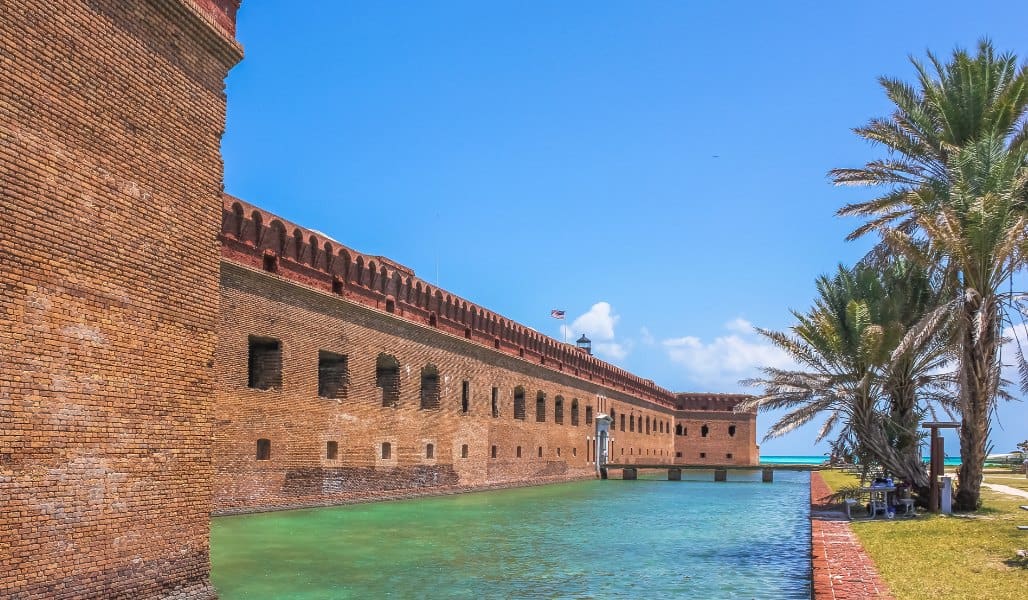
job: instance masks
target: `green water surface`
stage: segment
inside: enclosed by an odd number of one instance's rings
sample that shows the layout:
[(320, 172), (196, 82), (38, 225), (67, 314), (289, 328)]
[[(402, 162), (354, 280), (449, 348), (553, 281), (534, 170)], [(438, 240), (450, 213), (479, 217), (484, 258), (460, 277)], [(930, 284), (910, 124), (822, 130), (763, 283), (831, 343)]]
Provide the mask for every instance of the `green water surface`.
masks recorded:
[(212, 579), (222, 599), (466, 598), (809, 598), (809, 487), (806, 473), (776, 473), (774, 484), (747, 482), (590, 481), (403, 501), (214, 518), (211, 533)]

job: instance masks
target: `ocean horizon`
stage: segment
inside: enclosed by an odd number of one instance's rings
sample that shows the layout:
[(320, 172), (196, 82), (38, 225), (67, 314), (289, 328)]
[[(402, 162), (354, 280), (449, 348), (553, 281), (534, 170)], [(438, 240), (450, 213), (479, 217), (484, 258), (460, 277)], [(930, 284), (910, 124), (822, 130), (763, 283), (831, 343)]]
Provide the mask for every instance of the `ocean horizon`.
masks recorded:
[[(828, 460), (828, 455), (760, 455), (760, 464), (788, 464), (811, 465), (819, 465)], [(945, 466), (959, 466), (961, 462), (960, 456), (954, 457), (945, 457)], [(924, 455), (923, 460), (928, 461), (929, 457)]]

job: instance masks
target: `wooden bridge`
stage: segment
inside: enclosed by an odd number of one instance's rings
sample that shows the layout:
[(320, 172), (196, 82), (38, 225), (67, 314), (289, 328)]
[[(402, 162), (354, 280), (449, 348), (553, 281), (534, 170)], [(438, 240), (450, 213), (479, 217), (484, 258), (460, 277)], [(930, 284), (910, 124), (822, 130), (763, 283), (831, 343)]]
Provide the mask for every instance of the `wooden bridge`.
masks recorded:
[(668, 470), (667, 480), (672, 481), (681, 481), (683, 471), (713, 471), (715, 482), (727, 482), (727, 471), (760, 471), (762, 475), (762, 482), (768, 483), (773, 482), (774, 470), (789, 471), (817, 471), (822, 468), (816, 465), (798, 464), (783, 464), (733, 465), (679, 465), (657, 464), (624, 464), (608, 463), (600, 467), (601, 479), (607, 479), (609, 470), (614, 469), (622, 469), (622, 480), (637, 480), (639, 470)]

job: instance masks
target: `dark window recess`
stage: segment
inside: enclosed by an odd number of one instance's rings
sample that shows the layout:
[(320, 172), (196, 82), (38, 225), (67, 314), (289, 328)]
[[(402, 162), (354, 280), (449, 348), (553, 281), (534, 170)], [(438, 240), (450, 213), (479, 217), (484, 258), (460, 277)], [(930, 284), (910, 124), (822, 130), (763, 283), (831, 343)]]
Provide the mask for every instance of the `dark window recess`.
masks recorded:
[(265, 255), (263, 258), (263, 268), (266, 272), (275, 273), (278, 269), (278, 258), (273, 255)]
[(554, 422), (558, 424), (563, 424), (564, 418), (564, 412), (563, 397), (559, 396), (555, 397), (554, 412)]
[(701, 437), (707, 437), (709, 433), (709, 428), (706, 424), (701, 427)]
[(431, 365), (427, 365), (421, 373), (420, 409), (437, 409), (440, 405), (440, 396), (439, 373), (435, 366)]
[(391, 459), (391, 443), (387, 442), (383, 442), (381, 445), (381, 459)]
[(426, 458), (429, 459), (434, 459), (434, 444), (429, 443), (426, 447)]
[(682, 452), (676, 452), (676, 458), (681, 458), (682, 456)]
[(728, 433), (730, 437), (734, 437), (736, 433), (736, 426), (731, 424), (728, 428)]
[(516, 458), (522, 458), (522, 448), (521, 446), (517, 446), (516, 449)]
[(397, 406), (400, 394), (400, 389), (399, 364), (396, 358), (392, 356), (384, 354), (380, 354), (377, 359), (376, 364), (376, 386), (382, 390), (382, 406), (393, 407)]
[(496, 457), (497, 459), (497, 446), (493, 445), (492, 447), (491, 445), (491, 458), (495, 459)]
[(620, 417), (620, 429), (623, 433), (626, 430), (625, 425), (626, 425), (626, 421), (625, 416), (623, 413)]
[(470, 382), (466, 380), (462, 381), (461, 396), (461, 411), (464, 415), (469, 413), (470, 396)]
[(556, 449), (556, 454), (559, 458), (561, 455), (561, 448), (559, 447), (557, 448)]
[(347, 356), (325, 351), (319, 351), (318, 376), (318, 393), (319, 397), (335, 399), (346, 397), (348, 385), (348, 367)]
[(706, 458), (706, 454), (705, 452), (701, 452), (700, 454), (700, 458)]
[(577, 399), (573, 399), (571, 406), (571, 426), (579, 426), (579, 403)]
[(635, 419), (634, 415), (631, 415), (629, 421), (629, 429), (630, 433), (635, 431)]
[(536, 418), (536, 422), (546, 422), (546, 404), (545, 395), (543, 392), (539, 391), (537, 395), (536, 406), (536, 412), (535, 414)]
[(573, 457), (577, 457), (577, 448), (575, 447), (573, 448), (572, 449)]
[(539, 458), (542, 458), (543, 454), (543, 448), (544, 447), (540, 446), (538, 448), (537, 454)]
[(733, 454), (731, 453), (727, 453), (726, 456), (727, 459), (731, 459), (733, 458)]
[(515, 419), (524, 420), (526, 419), (526, 415), (525, 392), (523, 388), (519, 386), (520, 387), (515, 388), (514, 395), (514, 401), (513, 416)]
[(387, 299), (385, 307), (386, 311), (390, 313), (394, 313), (395, 311), (395, 301), (391, 299)]
[(491, 396), (491, 406), (492, 414), (491, 412), (493, 418), (498, 418), (500, 414), (499, 407), (499, 388), (496, 387), (492, 387)]
[(344, 293), (344, 288), (343, 281), (338, 278), (333, 278), (332, 285), (332, 291), (334, 294), (341, 295)]
[(338, 443), (335, 441), (328, 441), (326, 445), (326, 459), (338, 459)]
[(270, 460), (271, 456), (271, 443), (269, 439), (258, 439), (256, 445), (256, 460)]
[(683, 435), (683, 427), (681, 424), (677, 424), (679, 425), (676, 425), (676, 435), (681, 436)]
[(249, 341), (248, 374), (248, 387), (264, 390), (281, 388), (282, 366), (281, 343), (275, 339), (250, 336)]
[(465, 458), (464, 459), (468, 458), (468, 456), (469, 448), (467, 444), (463, 444), (461, 448), (461, 458)]
[(591, 406), (587, 406), (585, 412), (585, 422), (587, 425), (593, 423), (593, 409)]

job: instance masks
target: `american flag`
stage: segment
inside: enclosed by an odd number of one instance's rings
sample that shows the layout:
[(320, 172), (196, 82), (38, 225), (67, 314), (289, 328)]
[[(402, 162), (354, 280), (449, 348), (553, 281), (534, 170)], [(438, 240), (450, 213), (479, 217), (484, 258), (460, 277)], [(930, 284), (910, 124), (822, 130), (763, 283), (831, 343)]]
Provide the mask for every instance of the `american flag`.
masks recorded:
[(562, 310), (553, 309), (552, 311), (551, 309), (551, 317), (557, 319), (561, 319), (561, 320), (565, 319), (565, 312), (566, 311)]

